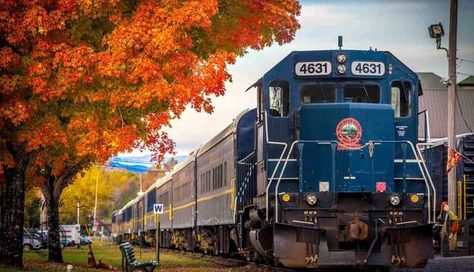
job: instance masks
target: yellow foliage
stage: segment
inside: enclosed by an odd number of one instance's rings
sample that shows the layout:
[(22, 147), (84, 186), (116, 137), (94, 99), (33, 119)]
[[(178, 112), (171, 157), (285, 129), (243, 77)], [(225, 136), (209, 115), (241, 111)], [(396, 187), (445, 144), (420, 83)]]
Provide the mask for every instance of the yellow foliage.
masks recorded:
[[(140, 175), (120, 169), (110, 169), (102, 167), (93, 166), (84, 173), (78, 174), (74, 180), (69, 186), (65, 188), (61, 196), (60, 205), (60, 220), (61, 224), (75, 224), (77, 221), (77, 203), (80, 202), (80, 224), (86, 224), (87, 216), (92, 216), (94, 211), (95, 195), (97, 181), (97, 218), (100, 220), (110, 221), (111, 215), (114, 210), (118, 209), (137, 196), (140, 189)], [(142, 189), (145, 190), (160, 177), (164, 175), (165, 170), (152, 170), (142, 175)]]
[(83, 174), (77, 176), (74, 182), (67, 187), (63, 192), (61, 196), (60, 206), (61, 224), (71, 224), (77, 222), (77, 203), (80, 202), (80, 223), (85, 225), (87, 216), (92, 216), (94, 211), (96, 188), (97, 183), (97, 218), (100, 220), (106, 220), (110, 219), (112, 211), (117, 208), (123, 203), (122, 199), (131, 197), (130, 195), (136, 194), (138, 186), (138, 176), (128, 172), (110, 170), (94, 166)]

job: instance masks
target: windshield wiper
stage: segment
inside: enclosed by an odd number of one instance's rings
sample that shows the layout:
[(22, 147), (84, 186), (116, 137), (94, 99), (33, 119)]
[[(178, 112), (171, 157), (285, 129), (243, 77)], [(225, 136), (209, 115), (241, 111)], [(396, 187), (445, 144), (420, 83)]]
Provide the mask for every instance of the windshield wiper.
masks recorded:
[(409, 101), (409, 93), (408, 95), (409, 90), (407, 90), (405, 86), (405, 82), (401, 77), (400, 79), (401, 87), (406, 100), (407, 101)]
[(370, 98), (367, 90), (364, 83), (363, 82), (362, 80), (361, 82), (360, 82), (363, 88), (367, 98), (367, 101), (365, 102), (369, 103), (370, 102)]

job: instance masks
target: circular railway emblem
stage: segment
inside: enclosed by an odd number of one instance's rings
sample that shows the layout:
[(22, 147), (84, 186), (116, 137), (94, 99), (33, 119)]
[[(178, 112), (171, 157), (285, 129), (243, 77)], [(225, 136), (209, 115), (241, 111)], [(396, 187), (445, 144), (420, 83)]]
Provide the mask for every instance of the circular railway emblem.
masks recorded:
[(336, 135), (339, 141), (338, 149), (343, 150), (356, 149), (360, 148), (359, 142), (361, 138), (362, 134), (362, 129), (359, 123), (356, 119), (352, 118), (345, 118), (339, 122), (336, 128)]

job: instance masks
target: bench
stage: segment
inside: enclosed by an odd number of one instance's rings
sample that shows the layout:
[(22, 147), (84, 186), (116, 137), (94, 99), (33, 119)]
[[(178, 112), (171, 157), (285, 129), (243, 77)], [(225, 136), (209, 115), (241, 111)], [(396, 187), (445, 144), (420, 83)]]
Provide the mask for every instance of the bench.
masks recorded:
[(122, 253), (122, 271), (128, 272), (135, 271), (151, 272), (153, 271), (155, 270), (153, 269), (159, 265), (157, 261), (140, 262), (136, 260), (135, 255), (133, 248), (130, 243), (126, 242), (127, 243), (121, 243), (119, 247)]

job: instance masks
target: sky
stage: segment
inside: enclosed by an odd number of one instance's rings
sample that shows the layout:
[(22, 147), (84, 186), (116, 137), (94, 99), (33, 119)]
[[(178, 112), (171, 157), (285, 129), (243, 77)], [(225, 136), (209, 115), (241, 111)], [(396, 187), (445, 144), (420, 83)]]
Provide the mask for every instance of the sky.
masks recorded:
[[(371, 48), (383, 51), (389, 51), (416, 72), (433, 72), (444, 78), (448, 75), (448, 64), (445, 51), (436, 49), (435, 41), (428, 36), (428, 25), (441, 22), (445, 31), (441, 46), (448, 47), (449, 21), (449, 0), (361, 0), (357, 1), (341, 0), (324, 1), (312, 0), (303, 0), (301, 14), (299, 20), (301, 27), (292, 42), (281, 46), (277, 45), (258, 51), (251, 50), (228, 69), (232, 77), (232, 82), (226, 82), (226, 95), (212, 99), (215, 108), (212, 114), (194, 112), (193, 108), (188, 108), (178, 120), (173, 120), (170, 128), (165, 129), (175, 142), (177, 155), (186, 155), (206, 142), (232, 122), (233, 118), (242, 111), (256, 107), (256, 90), (245, 91), (267, 71), (292, 51), (337, 49), (337, 36), (342, 35), (344, 39), (343, 48), (365, 50)], [(458, 61), (458, 81), (464, 79), (467, 74), (474, 75), (474, 0), (459, 0), (458, 25), (458, 57), (469, 61)], [(138, 156), (139, 152), (135, 151), (127, 155)]]

